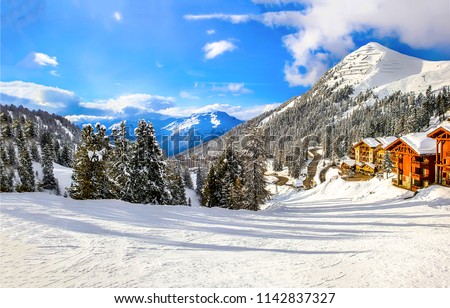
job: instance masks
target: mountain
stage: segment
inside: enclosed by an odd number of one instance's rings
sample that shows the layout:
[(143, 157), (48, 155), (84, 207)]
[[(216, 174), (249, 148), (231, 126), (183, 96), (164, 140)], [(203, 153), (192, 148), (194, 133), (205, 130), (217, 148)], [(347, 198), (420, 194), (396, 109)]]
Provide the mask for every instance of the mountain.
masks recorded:
[(327, 85), (331, 87), (335, 82), (341, 80), (340, 88), (350, 85), (354, 87), (354, 94), (356, 95), (367, 90), (371, 90), (379, 96), (386, 96), (400, 90), (404, 93), (411, 92), (425, 92), (426, 88), (430, 85), (434, 90), (449, 85), (450, 77), (450, 61), (428, 61), (405, 55), (385, 47), (372, 41), (346, 56), (343, 60), (326, 74), (324, 78), (328, 79)]
[[(151, 113), (130, 118), (125, 119), (129, 136), (132, 140), (134, 137), (134, 130), (137, 126), (139, 119), (144, 119), (151, 122), (155, 129), (157, 139), (161, 146), (168, 156), (172, 156), (204, 142), (213, 139), (222, 135), (243, 122), (243, 121), (231, 116), (224, 112), (218, 111), (204, 113), (194, 114), (188, 117), (174, 118), (169, 117), (155, 113)], [(113, 129), (119, 125), (122, 119), (115, 119), (101, 122), (107, 127), (107, 133), (111, 134)]]
[[(321, 145), (326, 148), (325, 157), (340, 157), (346, 155), (352, 143), (364, 137), (398, 136), (411, 132), (425, 130), (434, 121), (442, 120), (446, 112), (450, 107), (450, 98), (448, 86), (450, 86), (450, 61), (427, 61), (402, 54), (376, 43), (372, 42), (356, 50), (345, 57), (335, 66), (329, 70), (306, 93), (291, 98), (277, 108), (252, 119), (233, 129), (224, 136), (233, 135), (235, 140), (242, 140), (252, 126), (262, 128), (268, 141), (267, 148), (268, 157), (281, 157), (286, 161), (290, 157), (298, 157), (302, 151), (312, 144)], [(205, 144), (189, 152), (198, 155), (208, 152), (209, 144)], [(215, 148), (209, 156), (214, 156), (218, 153)]]
[(219, 111), (204, 113), (194, 114), (189, 117), (176, 119), (167, 125), (156, 131), (158, 139), (162, 145), (164, 150), (170, 155), (177, 154), (192, 147), (220, 136), (242, 123), (244, 122), (223, 112)]

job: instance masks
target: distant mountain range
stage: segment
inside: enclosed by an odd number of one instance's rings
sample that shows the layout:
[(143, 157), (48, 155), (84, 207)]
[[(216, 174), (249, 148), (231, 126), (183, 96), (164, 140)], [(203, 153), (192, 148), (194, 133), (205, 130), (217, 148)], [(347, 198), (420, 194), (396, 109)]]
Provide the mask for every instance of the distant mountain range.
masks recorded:
[[(122, 120), (126, 121), (127, 128), (130, 139), (134, 139), (134, 130), (137, 126), (139, 119), (144, 119), (151, 122), (154, 126), (157, 138), (162, 148), (168, 156), (172, 156), (204, 142), (213, 139), (222, 135), (243, 122), (243, 121), (231, 116), (224, 112), (218, 111), (212, 112), (194, 114), (188, 117), (174, 118), (169, 117), (155, 113), (144, 114), (137, 117), (132, 118), (108, 120), (101, 123), (107, 127), (107, 133), (110, 134), (115, 126), (119, 125)], [(85, 123), (79, 123), (81, 127)]]

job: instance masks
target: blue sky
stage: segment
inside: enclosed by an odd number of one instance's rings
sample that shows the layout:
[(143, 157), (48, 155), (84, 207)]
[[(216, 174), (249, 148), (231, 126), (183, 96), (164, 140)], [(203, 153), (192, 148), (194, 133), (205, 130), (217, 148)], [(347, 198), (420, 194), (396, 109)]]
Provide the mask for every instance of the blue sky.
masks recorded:
[(80, 119), (110, 117), (125, 117), (129, 114), (156, 112), (171, 116), (185, 116), (195, 112), (222, 110), (242, 119), (248, 119), (292, 97), (303, 93), (329, 68), (350, 52), (373, 40), (404, 53), (430, 60), (450, 60), (450, 2), (446, 0), (419, 1), (403, 0), (392, 1), (384, 0), (359, 1), (355, 0), (232, 0), (151, 0), (147, 1), (87, 0), (7, 0), (1, 2), (1, 85), (2, 103), (14, 103), (71, 116), (73, 120)]

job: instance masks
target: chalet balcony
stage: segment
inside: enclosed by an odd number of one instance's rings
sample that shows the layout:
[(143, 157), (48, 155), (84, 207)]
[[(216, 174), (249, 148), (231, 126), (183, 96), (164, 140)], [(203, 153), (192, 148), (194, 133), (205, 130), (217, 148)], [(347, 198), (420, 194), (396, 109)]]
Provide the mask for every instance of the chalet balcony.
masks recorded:
[(412, 178), (415, 180), (419, 181), (424, 178), (421, 176), (422, 175), (416, 173), (412, 173)]

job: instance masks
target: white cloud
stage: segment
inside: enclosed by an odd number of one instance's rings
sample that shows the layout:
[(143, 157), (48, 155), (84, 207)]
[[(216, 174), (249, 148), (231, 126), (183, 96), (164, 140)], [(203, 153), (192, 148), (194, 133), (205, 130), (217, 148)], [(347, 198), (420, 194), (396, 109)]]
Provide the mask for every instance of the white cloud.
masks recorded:
[(246, 88), (244, 83), (225, 83), (223, 84), (218, 86), (214, 83), (213, 86), (212, 90), (214, 91), (227, 92), (231, 93), (235, 95), (248, 94), (253, 92), (250, 89)]
[(50, 73), (51, 75), (56, 77), (60, 77), (60, 76), (56, 70), (51, 70)]
[(230, 52), (236, 49), (236, 47), (232, 42), (224, 40), (219, 41), (211, 43), (207, 43), (203, 48), (204, 53), (205, 51), (205, 59), (212, 59), (224, 53), (229, 51)]
[(112, 16), (115, 20), (119, 22), (122, 21), (123, 17), (121, 13), (122, 12), (116, 11)]
[(259, 115), (264, 112), (276, 108), (281, 104), (270, 104), (248, 107), (234, 106), (227, 104), (219, 104), (217, 103), (199, 107), (173, 107), (158, 111), (159, 113), (170, 116), (178, 117), (189, 116), (195, 113), (203, 113), (215, 111), (222, 111), (227, 113), (239, 119), (243, 120), (247, 120)]
[(181, 98), (186, 99), (197, 100), (201, 98), (198, 96), (193, 95), (190, 93), (186, 91), (181, 91), (179, 95)]
[(212, 29), (210, 29), (205, 32), (209, 35), (212, 35), (216, 33), (216, 30)]
[(195, 15), (189, 14), (190, 15), (186, 15), (183, 17), (187, 20), (193, 21), (198, 20), (202, 20), (219, 19), (230, 22), (235, 24), (248, 22), (252, 18), (248, 15), (238, 15), (218, 14), (199, 15)]
[(86, 108), (123, 113), (125, 112), (125, 109), (130, 108), (136, 109), (143, 112), (153, 112), (158, 111), (161, 109), (172, 107), (174, 104), (175, 99), (172, 97), (166, 97), (157, 95), (143, 94), (131, 94), (127, 95), (123, 95), (117, 98), (113, 98), (105, 100), (96, 100), (93, 102), (81, 102), (80, 105)]
[(73, 123), (82, 122), (95, 122), (103, 120), (112, 120), (116, 117), (110, 116), (103, 116), (85, 115), (69, 115), (65, 116), (65, 118)]
[(46, 86), (28, 82), (18, 81), (13, 81), (11, 82), (0, 82), (0, 92), (2, 95), (2, 101), (5, 103), (21, 104), (31, 109), (41, 108), (47, 110), (56, 110), (65, 108), (72, 104), (78, 104), (79, 101), (74, 92), (69, 91), (53, 87)]
[(336, 59), (340, 59), (356, 47), (352, 36), (356, 33), (368, 33), (375, 38), (382, 39), (387, 37), (396, 39), (414, 48), (450, 47), (450, 20), (449, 16), (450, 4), (448, 0), (419, 1), (401, 0), (374, 0), (362, 2), (357, 0), (320, 0), (316, 1), (308, 0), (252, 0), (256, 4), (274, 4), (279, 5), (297, 2), (308, 6), (304, 9), (297, 11), (270, 12), (259, 15), (230, 15), (222, 14), (200, 15), (186, 15), (186, 19), (193, 20), (217, 19), (233, 23), (242, 23), (254, 20), (271, 27), (278, 26), (283, 26), (295, 29), (292, 33), (283, 37), (282, 42), (292, 56), (292, 60), (286, 62), (284, 70), (286, 79), (292, 87), (300, 85), (307, 86), (313, 84)]
[(163, 67), (163, 66), (160, 62), (156, 62), (156, 67), (159, 68), (159, 69)]
[(18, 65), (23, 67), (32, 68), (38, 68), (47, 66), (51, 66), (55, 67), (59, 64), (56, 57), (54, 56), (50, 56), (46, 54), (37, 52), (30, 52), (24, 59), (20, 61)]

